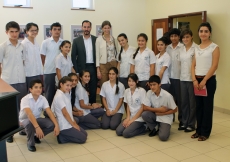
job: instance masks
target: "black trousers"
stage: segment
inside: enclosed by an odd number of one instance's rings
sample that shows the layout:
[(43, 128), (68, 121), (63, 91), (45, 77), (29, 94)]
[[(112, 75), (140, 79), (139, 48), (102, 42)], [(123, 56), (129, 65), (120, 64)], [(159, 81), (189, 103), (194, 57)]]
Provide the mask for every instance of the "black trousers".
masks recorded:
[[(212, 127), (213, 112), (214, 104), (214, 96), (216, 89), (216, 76), (212, 76), (206, 83), (207, 92), (207, 96), (206, 97), (200, 96), (196, 96), (196, 110), (197, 126), (196, 133), (203, 136), (209, 137), (211, 133)], [(198, 80), (198, 84), (199, 83), (204, 79), (202, 78), (195, 78)]]
[(85, 67), (85, 70), (88, 70), (90, 72), (90, 76), (89, 89), (89, 94), (90, 92), (89, 99), (89, 103), (96, 103), (96, 98), (97, 84), (98, 80), (97, 79), (97, 73), (96, 68), (94, 63), (89, 63), (89, 64), (87, 63)]

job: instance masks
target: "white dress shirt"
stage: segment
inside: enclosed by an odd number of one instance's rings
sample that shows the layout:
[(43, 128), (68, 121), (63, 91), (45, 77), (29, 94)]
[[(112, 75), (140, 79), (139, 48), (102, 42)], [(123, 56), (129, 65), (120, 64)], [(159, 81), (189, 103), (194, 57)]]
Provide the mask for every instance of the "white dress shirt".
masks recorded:
[(23, 62), (25, 59), (24, 51), (23, 46), (22, 44), (18, 42), (16, 46), (13, 45), (10, 41), (11, 40), (7, 40), (7, 41), (1, 44), (0, 47), (0, 61), (2, 70), (1, 74), (1, 78), (6, 82), (9, 84), (25, 83), (26, 81), (25, 76), (25, 72)]
[(92, 41), (91, 36), (88, 38), (87, 39), (83, 36), (84, 43), (85, 47), (86, 55), (86, 63), (94, 63), (93, 56), (93, 52)]
[(41, 54), (46, 56), (45, 60), (44, 69), (44, 74), (51, 74), (56, 73), (55, 63), (55, 59), (56, 57), (60, 52), (59, 47), (63, 40), (60, 37), (59, 39), (56, 43), (54, 40), (52, 36), (51, 38), (49, 38), (43, 41), (41, 46), (41, 50), (40, 52)]
[(24, 60), (25, 70), (26, 77), (30, 77), (34, 76), (43, 75), (43, 68), (40, 53), (40, 48), (37, 42), (35, 41), (34, 40), (34, 44), (26, 38), (20, 43), (24, 46), (25, 62)]

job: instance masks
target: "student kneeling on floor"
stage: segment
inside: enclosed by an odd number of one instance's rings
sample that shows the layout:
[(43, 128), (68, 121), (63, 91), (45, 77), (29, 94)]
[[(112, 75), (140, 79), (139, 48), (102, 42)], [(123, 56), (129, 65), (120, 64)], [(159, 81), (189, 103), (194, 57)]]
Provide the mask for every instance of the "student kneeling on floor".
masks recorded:
[(170, 133), (171, 124), (173, 123), (173, 113), (177, 112), (177, 107), (171, 94), (161, 88), (161, 81), (159, 76), (155, 75), (154, 75), (149, 78), (149, 80), (150, 90), (147, 92), (146, 97), (143, 103), (144, 105), (144, 112), (142, 113), (142, 117), (143, 119), (147, 124), (150, 130), (149, 137), (154, 136), (158, 133), (159, 137), (161, 141), (167, 141), (169, 137)]
[[(59, 127), (57, 122), (51, 110), (47, 100), (44, 96), (41, 95), (42, 91), (42, 81), (38, 79), (30, 81), (29, 89), (30, 93), (25, 96), (21, 99), (21, 106), (20, 104), (21, 109), (19, 115), (19, 120), (22, 125), (25, 129), (27, 136), (27, 146), (29, 151), (35, 152), (36, 150), (35, 143), (40, 143), (40, 139), (54, 130), (54, 134), (56, 137), (59, 133)], [(50, 118), (41, 118), (40, 116), (42, 112), (42, 110), (45, 110), (49, 117)]]

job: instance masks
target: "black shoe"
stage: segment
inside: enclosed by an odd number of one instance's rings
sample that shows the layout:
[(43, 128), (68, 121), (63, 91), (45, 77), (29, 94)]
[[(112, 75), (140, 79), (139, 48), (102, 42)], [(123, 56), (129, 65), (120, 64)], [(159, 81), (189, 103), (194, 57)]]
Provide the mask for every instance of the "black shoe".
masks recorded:
[(34, 140), (36, 144), (40, 144), (41, 143), (40, 139), (35, 136), (34, 135)]
[(28, 150), (32, 152), (35, 152), (36, 151), (36, 147), (35, 146), (31, 146), (27, 144)]
[(59, 134), (57, 137), (58, 144), (62, 144), (59, 138)]
[(185, 130), (186, 129), (185, 126), (181, 125), (183, 126), (179, 126), (178, 130), (180, 131), (181, 130)]
[(7, 138), (6, 141), (9, 143), (13, 143), (13, 136), (11, 136)]
[(194, 128), (188, 127), (183, 131), (186, 132), (191, 132), (195, 130)]
[(151, 137), (155, 136), (158, 132), (160, 130), (156, 130), (155, 128), (149, 133), (149, 137)]
[(26, 132), (25, 131), (21, 131), (20, 130), (19, 135), (25, 136), (26, 134)]

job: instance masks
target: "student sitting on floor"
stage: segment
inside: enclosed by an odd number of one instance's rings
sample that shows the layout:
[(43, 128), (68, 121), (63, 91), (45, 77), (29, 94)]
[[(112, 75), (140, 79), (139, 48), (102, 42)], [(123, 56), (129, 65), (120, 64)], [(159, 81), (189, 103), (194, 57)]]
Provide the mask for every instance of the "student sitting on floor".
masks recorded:
[(159, 76), (155, 75), (154, 75), (149, 78), (149, 80), (150, 90), (148, 91), (145, 99), (143, 103), (144, 105), (144, 112), (142, 113), (142, 117), (147, 124), (151, 132), (150, 131), (149, 137), (154, 136), (158, 133), (159, 137), (161, 141), (167, 141), (169, 137), (170, 133), (171, 124), (173, 123), (173, 113), (177, 112), (177, 107), (173, 99), (172, 95), (160, 87), (161, 85), (161, 81)]
[[(30, 81), (29, 90), (31, 93), (22, 98), (21, 103), (21, 109), (19, 114), (19, 118), (20, 122), (25, 129), (27, 136), (27, 146), (29, 151), (35, 152), (36, 150), (35, 143), (40, 143), (40, 139), (44, 137), (46, 135), (54, 130), (54, 134), (56, 137), (59, 133), (59, 127), (57, 122), (51, 110), (47, 100), (44, 96), (41, 95), (42, 91), (42, 81), (38, 79)], [(42, 110), (45, 110), (49, 117), (50, 118), (41, 118), (40, 116), (42, 112)], [(35, 135), (36, 132), (36, 137)]]
[(87, 138), (87, 132), (79, 126), (76, 122), (73, 117), (72, 110), (71, 102), (70, 99), (67, 94), (69, 94), (70, 90), (71, 90), (72, 82), (71, 78), (70, 78), (66, 76), (59, 80), (58, 88), (55, 95), (53, 102), (51, 107), (57, 118), (60, 128), (60, 133), (58, 137), (57, 138), (59, 144), (64, 143), (72, 142), (75, 143), (85, 143), (85, 142)]
[(125, 120), (117, 127), (116, 132), (118, 136), (119, 136), (123, 135), (125, 138), (129, 138), (137, 135), (144, 134), (145, 134), (146, 128), (144, 125), (144, 122), (141, 116), (141, 115), (143, 111), (143, 104), (142, 104), (144, 100), (146, 95), (146, 90), (138, 86), (138, 77), (136, 74), (132, 73), (128, 75), (128, 86), (131, 87), (125, 90), (124, 98), (124, 102), (127, 103), (127, 116)]

